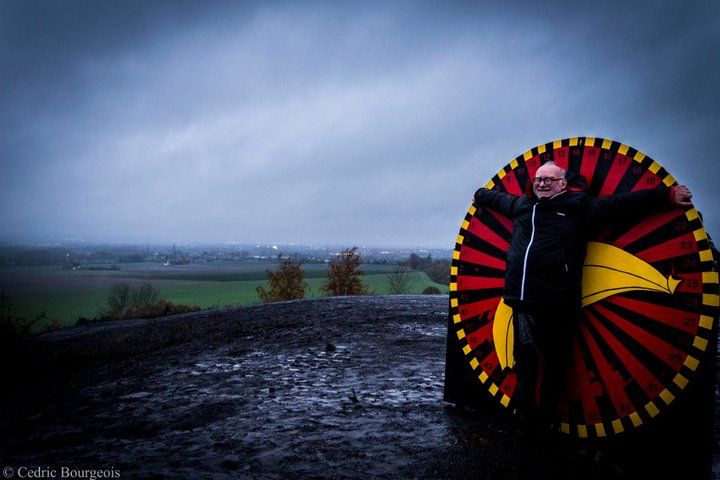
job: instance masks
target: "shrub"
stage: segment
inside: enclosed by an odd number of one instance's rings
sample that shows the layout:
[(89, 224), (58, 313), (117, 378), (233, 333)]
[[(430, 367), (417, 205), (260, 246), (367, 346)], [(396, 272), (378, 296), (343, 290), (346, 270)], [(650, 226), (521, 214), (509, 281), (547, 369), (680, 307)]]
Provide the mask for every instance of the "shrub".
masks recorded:
[(0, 293), (0, 339), (3, 345), (14, 343), (29, 334), (31, 329), (36, 322), (46, 317), (45, 311), (38, 315), (32, 321), (27, 319), (15, 316), (15, 307), (4, 293)]
[(431, 268), (426, 272), (431, 280), (437, 283), (448, 285), (450, 282), (450, 278), (451, 262), (448, 260), (442, 259), (433, 261)]
[(422, 292), (422, 294), (428, 295), (432, 295), (441, 294), (441, 292), (437, 287), (433, 286), (427, 286)]
[(24, 341), (29, 334), (34, 324), (38, 321), (46, 317), (44, 312), (36, 316), (34, 320), (29, 320), (15, 316), (15, 307), (4, 293), (0, 293), (0, 381), (7, 382), (14, 378), (23, 374), (23, 369), (27, 367), (25, 355), (28, 353)]
[(451, 261), (445, 259), (433, 260), (430, 254), (424, 258), (412, 253), (407, 263), (412, 270), (422, 271), (426, 273), (431, 280), (437, 283), (448, 285), (450, 282), (450, 277)]
[(201, 310), (199, 306), (177, 305), (160, 297), (158, 290), (147, 281), (138, 287), (132, 287), (124, 283), (111, 286), (107, 301), (109, 309), (107, 315), (112, 319), (153, 318)]
[(202, 310), (199, 306), (195, 305), (191, 306), (179, 304), (175, 304), (164, 299), (160, 299), (153, 307), (149, 315), (146, 315), (147, 318), (151, 318), (194, 312)]

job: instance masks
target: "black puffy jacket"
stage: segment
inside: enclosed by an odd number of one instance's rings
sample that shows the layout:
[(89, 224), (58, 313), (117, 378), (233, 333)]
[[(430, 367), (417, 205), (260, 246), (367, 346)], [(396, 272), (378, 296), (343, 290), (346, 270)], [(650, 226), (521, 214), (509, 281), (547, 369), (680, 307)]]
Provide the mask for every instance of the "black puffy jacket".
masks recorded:
[(519, 196), (482, 188), (475, 193), (474, 202), (477, 207), (487, 207), (512, 219), (513, 230), (509, 250), (507, 254), (504, 295), (505, 302), (511, 306), (561, 306), (571, 308), (580, 307), (582, 270), (588, 242), (598, 226), (606, 225), (608, 220), (627, 220), (642, 217), (667, 208), (671, 205), (671, 190), (663, 186), (658, 188), (597, 198), (593, 197), (583, 190), (567, 190), (550, 198), (539, 199), (533, 195)]

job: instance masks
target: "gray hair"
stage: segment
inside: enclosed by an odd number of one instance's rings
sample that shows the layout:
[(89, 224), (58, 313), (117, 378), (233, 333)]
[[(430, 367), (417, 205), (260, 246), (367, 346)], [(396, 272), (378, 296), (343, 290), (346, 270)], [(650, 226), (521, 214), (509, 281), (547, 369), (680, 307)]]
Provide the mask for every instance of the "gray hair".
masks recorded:
[(541, 166), (553, 166), (559, 169), (560, 170), (563, 177), (564, 178), (566, 178), (567, 171), (563, 168), (557, 165), (554, 161), (550, 160), (542, 164)]

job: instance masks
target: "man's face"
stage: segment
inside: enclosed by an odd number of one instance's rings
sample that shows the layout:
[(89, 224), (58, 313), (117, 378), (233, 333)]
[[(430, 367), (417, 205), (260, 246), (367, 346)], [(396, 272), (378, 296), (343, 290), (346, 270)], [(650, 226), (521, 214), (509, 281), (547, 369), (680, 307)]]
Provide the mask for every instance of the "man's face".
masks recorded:
[(539, 198), (549, 198), (565, 190), (567, 186), (567, 181), (564, 177), (562, 169), (554, 165), (543, 165), (537, 170), (533, 186), (533, 193)]

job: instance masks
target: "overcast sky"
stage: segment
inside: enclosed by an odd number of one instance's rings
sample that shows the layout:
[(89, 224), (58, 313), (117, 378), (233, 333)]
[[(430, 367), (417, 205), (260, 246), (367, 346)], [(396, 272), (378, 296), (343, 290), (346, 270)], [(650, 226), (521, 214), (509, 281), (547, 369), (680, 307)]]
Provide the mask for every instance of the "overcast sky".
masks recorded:
[(30, 241), (193, 242), (289, 243), (452, 248), (473, 192), (513, 158), (540, 144), (567, 137), (590, 136), (614, 139), (644, 152), (692, 189), (710, 236), (720, 236), (720, 93), (720, 1), (624, 1), (333, 2), (0, 0), (0, 242)]

